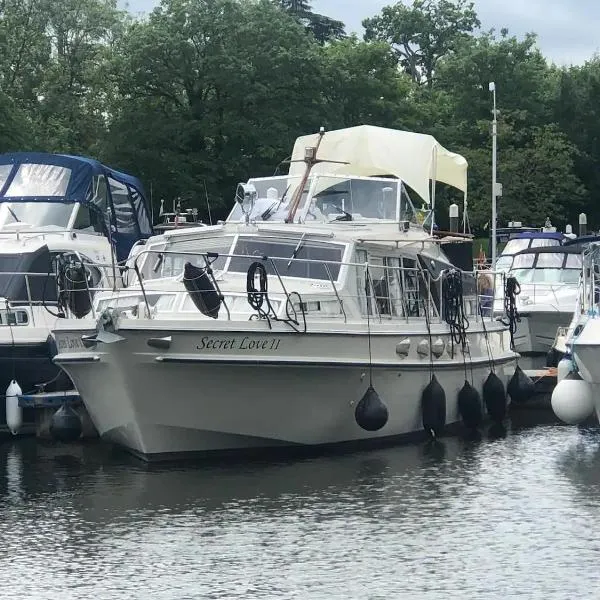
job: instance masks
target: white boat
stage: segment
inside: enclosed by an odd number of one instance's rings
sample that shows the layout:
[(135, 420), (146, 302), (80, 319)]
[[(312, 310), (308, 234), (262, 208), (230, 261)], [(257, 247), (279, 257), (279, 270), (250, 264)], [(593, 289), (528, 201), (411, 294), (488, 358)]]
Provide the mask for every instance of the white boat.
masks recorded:
[(600, 242), (590, 242), (583, 253), (582, 279), (580, 285), (575, 309), (568, 328), (557, 336), (557, 349), (565, 351), (558, 365), (557, 374), (557, 384), (552, 395), (552, 406), (555, 413), (560, 419), (570, 424), (581, 423), (595, 412), (600, 421)]
[[(569, 326), (576, 304), (582, 263), (580, 246), (567, 246), (558, 246), (530, 248), (516, 253), (512, 258), (512, 264), (505, 275), (515, 277), (520, 287), (520, 292), (516, 297), (516, 305), (520, 318), (514, 333), (514, 343), (516, 351), (523, 357), (529, 368), (542, 368), (546, 363), (547, 355), (554, 345), (558, 329)], [(499, 285), (496, 289), (496, 295), (494, 303), (494, 315), (501, 316), (506, 310), (503, 287)]]
[[(184, 454), (387, 441), (427, 430), (435, 435), (461, 420), (457, 395), (468, 379), (480, 393), (493, 368), (502, 382), (496, 404), (503, 416), (506, 405), (505, 384), (514, 371), (516, 355), (510, 348), (506, 328), (490, 318), (485, 323), (479, 315), (475, 275), (455, 271), (441, 249), (439, 240), (415, 221), (407, 186), (430, 202), (430, 179), (466, 191), (466, 160), (444, 149), (430, 136), (370, 127), (360, 127), (299, 138), (295, 143), (289, 176), (252, 179), (238, 187), (237, 200), (225, 224), (168, 232), (147, 242), (134, 259), (138, 276), (125, 291), (97, 295), (98, 328), (90, 330), (73, 321), (59, 322), (55, 333), (61, 349), (55, 359), (72, 378), (100, 435), (149, 460)], [(432, 392), (432, 374), (446, 393), (444, 399)]]
[[(121, 273), (115, 262), (126, 259), (134, 242), (152, 235), (151, 222), (141, 183), (135, 178), (104, 166), (90, 158), (40, 153), (14, 153), (0, 155), (0, 389), (4, 392), (14, 379), (23, 393), (32, 393), (41, 386), (48, 390), (71, 388), (72, 384), (52, 361), (57, 349), (51, 331), (61, 316), (88, 317), (95, 322), (90, 301), (95, 289), (121, 286)], [(5, 422), (4, 402), (0, 402), (0, 424)], [(75, 293), (77, 274), (81, 275), (81, 293)], [(26, 414), (26, 422), (34, 417)]]

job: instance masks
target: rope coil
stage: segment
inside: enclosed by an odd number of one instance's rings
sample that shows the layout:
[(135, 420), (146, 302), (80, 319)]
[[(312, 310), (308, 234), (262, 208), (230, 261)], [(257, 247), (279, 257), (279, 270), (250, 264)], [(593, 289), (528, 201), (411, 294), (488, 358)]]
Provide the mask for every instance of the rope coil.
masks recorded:
[[(307, 329), (306, 322), (305, 308), (300, 294), (296, 292), (286, 293), (286, 318), (278, 318), (268, 296), (268, 275), (267, 270), (263, 263), (256, 261), (251, 264), (247, 272), (247, 299), (249, 304), (257, 313), (259, 319), (265, 319), (270, 329), (272, 328), (271, 321), (280, 321), (285, 323), (298, 333), (305, 333)], [(292, 296), (297, 297), (299, 307), (303, 322), (301, 327), (296, 309), (292, 301)], [(255, 284), (257, 274), (259, 288), (257, 289)]]
[(442, 287), (443, 299), (443, 317), (445, 322), (449, 325), (452, 344), (452, 351), (454, 351), (454, 344), (460, 345), (464, 351), (467, 339), (466, 332), (470, 325), (464, 310), (463, 287), (462, 274), (456, 270), (451, 270), (446, 276), (443, 281)]
[(517, 308), (516, 299), (521, 292), (520, 286), (517, 280), (514, 276), (508, 276), (505, 281), (504, 290), (504, 310), (506, 319), (502, 319), (502, 323), (509, 328), (510, 338), (510, 348), (514, 353), (515, 349), (514, 336), (516, 332), (517, 326), (521, 319)]

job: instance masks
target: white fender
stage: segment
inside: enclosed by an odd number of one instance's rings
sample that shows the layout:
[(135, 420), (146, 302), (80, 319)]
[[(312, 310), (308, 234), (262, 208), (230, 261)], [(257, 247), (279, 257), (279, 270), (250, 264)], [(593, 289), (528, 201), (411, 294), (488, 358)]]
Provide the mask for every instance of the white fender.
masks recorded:
[(19, 401), (18, 397), (23, 393), (18, 383), (13, 378), (6, 391), (6, 424), (13, 435), (17, 434), (21, 428), (23, 423), (22, 409), (19, 405)]
[(574, 365), (572, 359), (568, 357), (563, 357), (560, 361), (557, 366), (557, 383), (560, 383), (570, 372), (574, 371)]
[(552, 408), (556, 416), (565, 423), (572, 425), (580, 423), (592, 415), (594, 408), (593, 394), (591, 385), (582, 379), (572, 379), (572, 373), (556, 385), (552, 394), (551, 401)]

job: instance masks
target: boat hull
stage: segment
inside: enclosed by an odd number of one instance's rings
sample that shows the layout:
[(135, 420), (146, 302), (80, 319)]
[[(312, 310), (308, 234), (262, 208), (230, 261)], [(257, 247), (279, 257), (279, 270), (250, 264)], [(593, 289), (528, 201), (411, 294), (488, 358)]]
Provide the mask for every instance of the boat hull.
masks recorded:
[[(373, 360), (369, 368), (367, 335), (270, 333), (174, 332), (170, 337), (171, 347), (163, 352), (152, 351), (147, 342), (151, 339), (156, 343), (156, 331), (119, 331), (123, 341), (99, 345), (94, 350), (60, 355), (56, 359), (72, 378), (100, 435), (105, 439), (120, 445), (149, 460), (193, 453), (248, 451), (269, 448), (317, 447), (326, 445), (381, 441), (422, 432), (421, 395), (431, 378), (430, 359), (417, 356), (416, 349), (423, 336), (414, 336), (411, 355), (401, 359), (395, 351), (396, 343), (406, 336), (389, 335), (373, 337)], [(465, 364), (451, 359), (446, 355), (434, 361), (435, 374), (446, 393), (446, 424), (460, 422), (456, 395), (465, 382)], [(366, 392), (372, 378), (372, 385), (389, 410), (389, 420), (380, 431), (369, 432), (359, 427), (355, 419), (356, 406)], [(483, 341), (474, 336), (471, 340), (472, 353), (479, 353), (472, 368), (467, 364), (467, 376), (480, 391), (491, 369)], [(497, 372), (506, 385), (515, 368), (515, 354), (496, 348)]]
[(546, 364), (547, 353), (553, 348), (556, 339), (557, 332), (560, 327), (568, 327), (574, 313), (551, 311), (546, 312), (538, 311), (533, 311), (528, 313), (522, 313), (514, 336), (515, 350), (523, 357), (522, 366), (533, 369), (543, 368)]

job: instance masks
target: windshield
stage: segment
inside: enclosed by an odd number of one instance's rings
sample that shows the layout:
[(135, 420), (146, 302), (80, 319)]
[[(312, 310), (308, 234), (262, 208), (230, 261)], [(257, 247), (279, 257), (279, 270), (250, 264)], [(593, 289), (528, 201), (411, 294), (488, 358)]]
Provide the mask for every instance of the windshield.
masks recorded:
[(533, 238), (531, 242), (531, 247), (534, 248), (547, 247), (556, 246), (560, 246), (560, 242), (558, 239), (550, 238)]
[[(293, 177), (283, 176), (260, 179), (250, 179), (247, 184), (256, 188), (256, 198), (253, 205), (246, 207), (250, 212), (250, 221), (284, 221), (288, 214), (291, 201), (301, 181), (300, 177)], [(244, 220), (244, 213), (239, 202), (235, 201), (234, 206), (227, 220), (237, 222)], [(313, 178), (309, 178), (304, 189), (296, 215), (300, 214), (306, 200), (309, 188)]]
[(544, 268), (534, 269), (515, 269), (510, 274), (515, 276), (519, 284), (577, 284), (579, 280), (580, 270), (576, 269)]
[[(240, 236), (232, 253), (252, 257), (250, 258), (233, 257), (227, 270), (231, 272), (246, 272), (251, 264), (256, 260), (260, 261), (264, 264), (269, 274), (275, 274), (271, 260), (261, 261), (265, 256), (272, 259), (280, 276), (289, 277), (329, 280), (328, 269), (334, 281), (338, 277), (344, 249), (344, 245), (303, 239), (268, 239), (245, 236)], [(314, 261), (329, 261), (327, 267), (321, 262), (304, 262), (300, 259)], [(294, 254), (297, 260), (289, 262)]]
[(5, 194), (6, 197), (63, 197), (66, 193), (71, 175), (71, 169), (59, 166), (46, 164), (34, 164), (26, 163), (20, 165), (16, 173)]
[(516, 238), (508, 241), (501, 255), (512, 255), (528, 248), (535, 248), (556, 246), (560, 246), (560, 240), (553, 238)]
[(512, 256), (505, 256), (503, 255), (498, 258), (496, 262), (495, 270), (499, 272), (505, 272), (509, 270), (511, 266), (512, 262)]
[(73, 211), (75, 206), (73, 203), (49, 202), (34, 202), (4, 202), (0, 203), (0, 229), (15, 223), (24, 223), (34, 227), (67, 228)]
[[(398, 179), (372, 178), (354, 178), (316, 175), (309, 178), (303, 192), (293, 221), (318, 222), (353, 221), (369, 219), (417, 222), (415, 209), (405, 188)], [(300, 177), (285, 177), (270, 178), (249, 180), (247, 185), (256, 188), (256, 197), (253, 204), (248, 204), (245, 210), (249, 211), (250, 221), (259, 221), (282, 222), (288, 217), (290, 205), (301, 179)], [(244, 211), (237, 200), (227, 220), (238, 222), (244, 220)]]
[[(206, 264), (204, 258), (199, 253), (206, 253), (229, 254), (233, 240), (233, 236), (214, 237), (175, 240), (148, 248), (141, 248), (140, 252), (142, 255), (137, 262), (141, 269), (142, 277), (146, 280), (179, 276), (183, 271), (185, 263), (189, 262), (203, 268)], [(213, 270), (222, 270), (225, 266), (227, 258), (220, 256), (212, 264)], [(195, 254), (178, 254), (178, 252), (189, 252)]]
[[(377, 219), (397, 221), (397, 213), (398, 193), (400, 184), (399, 180), (371, 179), (353, 179), (338, 177), (319, 176), (317, 180), (307, 213), (307, 221), (311, 218), (324, 221), (345, 220)], [(403, 211), (405, 215), (400, 217), (400, 220), (414, 220), (414, 210), (408, 196), (404, 193), (403, 200)]]

